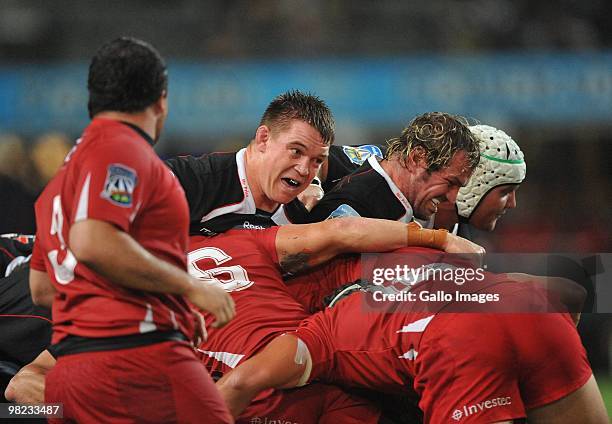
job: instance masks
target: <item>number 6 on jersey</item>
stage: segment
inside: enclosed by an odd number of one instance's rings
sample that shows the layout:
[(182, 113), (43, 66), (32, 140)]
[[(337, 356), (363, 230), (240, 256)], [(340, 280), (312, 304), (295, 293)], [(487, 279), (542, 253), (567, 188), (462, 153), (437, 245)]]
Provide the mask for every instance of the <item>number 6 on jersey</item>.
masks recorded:
[[(223, 267), (217, 266), (233, 259), (222, 250), (214, 247), (205, 247), (193, 251), (188, 254), (188, 271), (191, 276), (199, 280), (208, 280), (213, 283), (218, 283), (226, 292), (230, 292), (244, 290), (255, 283), (249, 280), (248, 274), (242, 266), (238, 265)], [(217, 268), (203, 269), (197, 263), (203, 260), (213, 260)], [(220, 277), (226, 275), (226, 279)]]

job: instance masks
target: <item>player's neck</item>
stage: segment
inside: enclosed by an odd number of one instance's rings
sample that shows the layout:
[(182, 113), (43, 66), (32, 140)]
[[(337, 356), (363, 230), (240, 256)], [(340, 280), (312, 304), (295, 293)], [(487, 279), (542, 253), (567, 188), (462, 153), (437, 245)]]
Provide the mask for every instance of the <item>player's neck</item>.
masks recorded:
[(382, 168), (400, 190), (404, 196), (408, 197), (409, 189), (408, 190), (409, 180), (410, 176), (407, 169), (396, 159), (392, 158), (393, 159), (385, 159), (379, 162)]
[(126, 122), (136, 126), (140, 128), (154, 140), (156, 139), (156, 119), (148, 110), (138, 113), (129, 113), (114, 111), (104, 111), (96, 114), (94, 118), (100, 118)]
[(276, 211), (280, 204), (277, 202), (273, 201), (266, 196), (257, 178), (258, 175), (264, 175), (267, 171), (257, 159), (256, 155), (251, 151), (252, 145), (249, 146), (244, 157), (245, 163), (246, 179), (252, 195), (255, 206), (257, 209), (272, 213)]

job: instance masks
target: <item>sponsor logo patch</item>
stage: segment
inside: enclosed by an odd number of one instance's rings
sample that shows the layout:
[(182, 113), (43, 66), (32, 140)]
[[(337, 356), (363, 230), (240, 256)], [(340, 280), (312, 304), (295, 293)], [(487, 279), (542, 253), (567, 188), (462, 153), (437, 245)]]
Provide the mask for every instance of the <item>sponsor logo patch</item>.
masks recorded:
[(244, 221), (243, 226), (243, 228), (253, 230), (262, 230), (266, 228), (265, 226), (252, 224), (248, 221)]
[(351, 216), (356, 217), (360, 217), (359, 213), (354, 209), (350, 206), (346, 204), (342, 204), (333, 211), (326, 219), (326, 220), (344, 217), (348, 217)]
[(363, 145), (358, 147), (350, 146), (342, 146), (344, 154), (348, 157), (351, 162), (361, 166), (371, 155), (377, 156), (381, 158), (383, 157), (382, 151), (379, 146), (373, 145)]
[(511, 397), (501, 397), (490, 399), (470, 405), (465, 405), (461, 408), (454, 411), (451, 416), (453, 420), (458, 421), (462, 419), (470, 416), (484, 411), (490, 409), (498, 407), (510, 405), (512, 404)]
[(135, 170), (120, 164), (112, 164), (108, 166), (107, 175), (101, 197), (116, 205), (124, 207), (128, 207), (132, 206), (134, 189), (137, 183), (137, 174)]

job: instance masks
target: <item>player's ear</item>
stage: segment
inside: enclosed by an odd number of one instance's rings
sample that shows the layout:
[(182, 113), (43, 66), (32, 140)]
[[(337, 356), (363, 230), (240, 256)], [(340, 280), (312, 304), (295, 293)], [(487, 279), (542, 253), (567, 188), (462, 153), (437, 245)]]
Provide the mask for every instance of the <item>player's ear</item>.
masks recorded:
[(154, 114), (159, 117), (160, 116), (167, 116), (168, 110), (168, 103), (167, 92), (164, 90), (162, 94), (158, 100), (152, 105), (153, 107)]
[(425, 150), (421, 146), (417, 146), (410, 151), (406, 158), (406, 164), (408, 169), (413, 169), (422, 168), (427, 169), (427, 163)]
[(260, 125), (256, 131), (254, 142), (255, 144), (256, 150), (262, 153), (266, 151), (267, 146), (270, 140), (270, 128), (266, 125)]

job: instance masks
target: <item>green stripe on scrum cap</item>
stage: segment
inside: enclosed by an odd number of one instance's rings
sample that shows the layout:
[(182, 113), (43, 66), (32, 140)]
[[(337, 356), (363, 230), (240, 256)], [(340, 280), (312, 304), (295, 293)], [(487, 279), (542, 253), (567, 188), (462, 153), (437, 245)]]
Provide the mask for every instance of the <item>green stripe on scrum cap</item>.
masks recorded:
[(486, 158), (490, 160), (502, 163), (515, 164), (520, 164), (525, 163), (523, 159), (512, 160), (508, 159), (502, 159), (494, 157), (481, 153), (481, 156)]

